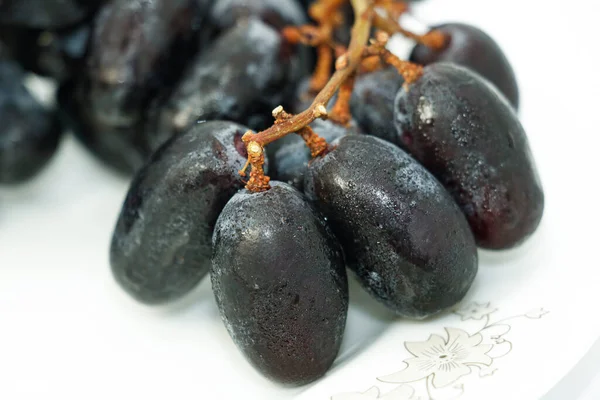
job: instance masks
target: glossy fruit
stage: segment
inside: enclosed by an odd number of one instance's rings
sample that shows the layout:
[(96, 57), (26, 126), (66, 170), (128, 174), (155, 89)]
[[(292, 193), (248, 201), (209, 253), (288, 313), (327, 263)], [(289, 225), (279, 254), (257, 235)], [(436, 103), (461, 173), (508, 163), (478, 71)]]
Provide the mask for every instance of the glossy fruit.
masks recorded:
[(116, 0), (103, 7), (96, 18), (90, 44), (90, 53), (86, 59), (87, 65), (84, 80), (81, 84), (85, 95), (85, 100), (100, 123), (116, 127), (130, 127), (140, 121), (150, 101), (162, 90), (168, 90), (177, 80), (186, 66), (186, 61), (197, 53), (204, 10), (197, 0), (146, 0), (140, 1)]
[(448, 63), (438, 63), (425, 67), (423, 76), (406, 91), (400, 90), (396, 99), (395, 118), (401, 144), (445, 186), (465, 213), (477, 240), (479, 246), (492, 249), (505, 249), (519, 244), (535, 231), (542, 217), (544, 205), (544, 196), (524, 130), (512, 108), (483, 78), (467, 69)]
[(56, 117), (35, 100), (23, 84), (24, 72), (13, 62), (6, 60), (0, 60), (0, 184), (14, 184), (23, 182), (38, 174), (49, 161), (56, 151), (62, 131)]
[(449, 40), (445, 48), (440, 51), (433, 51), (424, 45), (417, 45), (410, 56), (410, 60), (423, 65), (427, 65), (437, 62), (452, 62), (468, 68), (478, 73), (496, 86), (517, 110), (519, 105), (519, 93), (517, 81), (510, 63), (497, 43), (483, 31), (471, 25), (456, 23), (450, 23), (434, 27), (447, 35)]
[(52, 29), (65, 28), (82, 21), (91, 15), (105, 0), (2, 0), (0, 3), (0, 24), (24, 26), (33, 28)]
[(213, 227), (223, 207), (242, 185), (237, 172), (245, 164), (246, 156), (241, 136), (248, 128), (230, 122), (214, 121), (199, 124), (185, 133), (172, 138), (152, 156), (148, 163), (137, 174), (131, 185), (119, 217), (111, 243), (110, 262), (114, 276), (123, 289), (140, 302), (151, 304), (163, 303), (177, 299), (191, 290), (209, 270)]
[(464, 297), (477, 272), (477, 253), (475, 243), (466, 220), (452, 198), (433, 176), (401, 149), (378, 138), (366, 135), (350, 135), (339, 139), (337, 148), (323, 158), (315, 160), (308, 169), (305, 180), (305, 193), (327, 218), (327, 222), (343, 246), (348, 267), (354, 271), (362, 284), (372, 296), (400, 315), (415, 318), (424, 318), (454, 305)]
[(296, 385), (309, 383), (325, 374), (337, 355), (344, 331), (348, 305), (348, 287), (341, 249), (320, 215), (308, 205), (303, 196), (289, 185), (272, 181), (272, 188), (265, 192), (251, 194), (245, 190), (235, 195), (226, 206), (218, 219), (213, 238), (214, 251), (211, 278), (213, 289), (224, 323), (235, 343), (253, 365), (268, 377), (281, 383)]
[(363, 130), (370, 135), (378, 137), (393, 143), (397, 142), (397, 133), (394, 121), (394, 102), (397, 92), (401, 88), (404, 81), (402, 77), (394, 67), (388, 67), (388, 68), (361, 76), (357, 79), (355, 85), (351, 100), (351, 113)]
[(59, 89), (57, 95), (60, 112), (64, 125), (68, 127), (79, 141), (95, 156), (104, 163), (122, 174), (131, 175), (137, 171), (145, 162), (152, 152), (143, 131), (135, 125), (131, 126), (112, 125), (101, 121), (93, 111), (89, 103), (85, 101), (85, 94), (82, 87), (77, 85), (72, 81), (66, 81)]
[(280, 35), (275, 30), (256, 19), (251, 19), (241, 22), (214, 42), (197, 60), (191, 61), (191, 66), (164, 106), (158, 102), (153, 109), (154, 114), (149, 123), (148, 130), (153, 132), (153, 142), (160, 143), (175, 133), (187, 129), (199, 120), (225, 119), (242, 123), (256, 130), (265, 128), (272, 123), (271, 110), (281, 103), (297, 80), (294, 70), (294, 64), (299, 61), (288, 50)]
[(64, 81), (81, 71), (83, 67), (83, 61), (91, 28), (89, 24), (83, 24), (69, 29), (56, 31), (26, 28), (0, 27), (0, 36), (10, 49), (12, 57), (20, 63), (23, 68), (34, 73)]
[[(303, 190), (304, 178), (305, 172), (312, 158), (310, 152), (303, 139), (299, 135), (291, 134), (285, 137), (286, 143), (280, 147), (274, 154), (272, 161), (271, 177), (275, 179), (289, 184), (301, 191)], [(318, 135), (322, 137), (330, 144), (335, 140), (343, 136), (350, 134), (358, 134), (362, 133), (353, 120), (349, 128), (334, 123), (328, 120), (319, 120), (314, 121), (311, 126)]]
[(237, 23), (250, 17), (257, 18), (277, 30), (279, 30), (288, 25), (301, 25), (306, 23), (306, 17), (300, 5), (297, 0), (216, 0), (211, 9), (209, 19), (210, 25), (216, 27), (218, 32), (222, 32), (231, 28)]

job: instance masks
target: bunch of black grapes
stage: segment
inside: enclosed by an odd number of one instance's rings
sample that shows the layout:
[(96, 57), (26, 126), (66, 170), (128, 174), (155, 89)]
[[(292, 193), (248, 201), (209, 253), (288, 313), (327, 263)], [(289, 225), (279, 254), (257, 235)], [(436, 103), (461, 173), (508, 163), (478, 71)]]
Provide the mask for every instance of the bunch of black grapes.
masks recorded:
[[(163, 304), (181, 298), (209, 273), (221, 316), (233, 340), (252, 364), (273, 380), (286, 384), (303, 385), (324, 375), (336, 357), (344, 331), (348, 304), (347, 266), (372, 296), (402, 317), (422, 319), (452, 307), (464, 297), (478, 272), (477, 247), (500, 250), (518, 246), (536, 230), (543, 213), (544, 197), (524, 130), (517, 117), (518, 89), (511, 66), (496, 43), (480, 29), (459, 23), (435, 27), (447, 35), (446, 47), (436, 51), (417, 45), (410, 60), (425, 66), (421, 78), (406, 88), (400, 74), (390, 68), (358, 77), (351, 103), (353, 120), (347, 128), (319, 119), (311, 127), (333, 144), (332, 151), (314, 161), (298, 135), (289, 135), (269, 147), (268, 174), (274, 178), (270, 190), (254, 194), (245, 189), (238, 173), (248, 158), (242, 136), (248, 129), (259, 130), (271, 125), (270, 110), (280, 104), (295, 112), (307, 107), (300, 95), (312, 66), (311, 53), (286, 43), (278, 32), (282, 26), (306, 23), (307, 0), (173, 0), (90, 2), (71, 1), (69, 13), (56, 13), (57, 1), (28, 0), (0, 3), (3, 36), (0, 105), (0, 179), (4, 182), (27, 178), (50, 157), (59, 137), (54, 115), (37, 105), (21, 84), (24, 69), (56, 78), (62, 84), (58, 94), (61, 118), (96, 156), (120, 171), (135, 174), (116, 225), (110, 249), (110, 263), (117, 282), (134, 298), (146, 304)], [(35, 52), (19, 52), (26, 45)]]

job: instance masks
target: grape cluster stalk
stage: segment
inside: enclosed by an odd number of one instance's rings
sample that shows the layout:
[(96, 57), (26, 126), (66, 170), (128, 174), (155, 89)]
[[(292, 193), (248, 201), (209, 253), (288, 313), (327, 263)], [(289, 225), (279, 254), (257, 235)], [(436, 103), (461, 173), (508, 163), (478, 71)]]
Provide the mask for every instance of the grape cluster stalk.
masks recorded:
[[(248, 161), (239, 174), (245, 177), (248, 166), (252, 168), (245, 188), (252, 192), (260, 192), (270, 189), (269, 178), (264, 172), (263, 166), (265, 162), (265, 146), (293, 132), (299, 133), (309, 148), (313, 157), (325, 155), (329, 148), (324, 140), (307, 125), (319, 118), (331, 120), (342, 125), (347, 125), (350, 119), (350, 100), (356, 75), (364, 65), (362, 72), (372, 72), (386, 65), (392, 65), (404, 79), (405, 89), (422, 75), (422, 66), (398, 58), (385, 48), (390, 34), (399, 33), (433, 49), (443, 48), (446, 39), (443, 34), (435, 30), (423, 35), (417, 35), (401, 27), (396, 20), (407, 8), (406, 3), (389, 0), (350, 0), (356, 17), (351, 32), (351, 40), (346, 50), (341, 50), (342, 46), (332, 42), (331, 34), (333, 27), (339, 24), (339, 9), (346, 0), (317, 0), (308, 11), (317, 22), (320, 26), (289, 27), (284, 30), (284, 36), (289, 40), (317, 46), (319, 58), (311, 81), (310, 90), (320, 89), (310, 106), (300, 114), (292, 115), (285, 112), (282, 105), (273, 110), (274, 124), (269, 128), (257, 133), (250, 131), (246, 132), (241, 140), (247, 145)], [(340, 54), (335, 63), (335, 72), (321, 89), (319, 82), (323, 82), (328, 78), (332, 51)], [(326, 106), (337, 92), (338, 98), (331, 111), (327, 111)], [(371, 38), (371, 28), (379, 28), (376, 34)]]

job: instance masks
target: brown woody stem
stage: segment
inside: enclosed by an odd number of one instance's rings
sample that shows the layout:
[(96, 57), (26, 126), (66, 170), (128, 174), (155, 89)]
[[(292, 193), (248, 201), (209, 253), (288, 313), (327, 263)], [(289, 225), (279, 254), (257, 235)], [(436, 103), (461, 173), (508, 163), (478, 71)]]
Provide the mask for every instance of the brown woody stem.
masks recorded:
[(316, 94), (324, 88), (330, 78), (333, 61), (333, 57), (332, 50), (328, 44), (320, 44), (317, 48), (317, 63), (313, 74), (310, 81), (310, 91), (312, 94)]
[(361, 62), (363, 50), (369, 38), (372, 21), (374, 13), (368, 0), (351, 0), (356, 17), (352, 30), (352, 37), (348, 48), (346, 65), (335, 72), (329, 81), (316, 97), (309, 108), (291, 118), (258, 133), (247, 132), (243, 137), (244, 143), (257, 142), (260, 146), (264, 146), (292, 132), (296, 132), (313, 122), (315, 119), (328, 116), (325, 106), (342, 85), (350, 76), (354, 74)]
[(329, 114), (329, 119), (341, 125), (347, 126), (349, 123), (351, 118), (350, 109), (350, 102), (355, 83), (356, 73), (354, 73), (345, 80), (339, 89), (336, 101)]
[(264, 148), (255, 142), (250, 142), (247, 144), (248, 160), (243, 169), (239, 171), (239, 175), (245, 176), (245, 170), (248, 166), (249, 163), (252, 167), (249, 180), (246, 184), (247, 189), (253, 192), (260, 192), (268, 190), (270, 187), (269, 182), (270, 178), (264, 174), (264, 162), (265, 164)]
[(399, 33), (408, 38), (414, 40), (418, 43), (427, 46), (434, 50), (440, 50), (446, 45), (447, 37), (442, 32), (435, 30), (430, 31), (424, 35), (419, 35), (405, 29), (396, 21), (388, 16), (383, 16), (379, 14), (375, 13), (373, 20), (373, 25), (391, 35), (397, 33)]
[(298, 131), (298, 134), (302, 137), (310, 151), (313, 158), (327, 154), (328, 145), (325, 139), (316, 134), (310, 126), (306, 126)]

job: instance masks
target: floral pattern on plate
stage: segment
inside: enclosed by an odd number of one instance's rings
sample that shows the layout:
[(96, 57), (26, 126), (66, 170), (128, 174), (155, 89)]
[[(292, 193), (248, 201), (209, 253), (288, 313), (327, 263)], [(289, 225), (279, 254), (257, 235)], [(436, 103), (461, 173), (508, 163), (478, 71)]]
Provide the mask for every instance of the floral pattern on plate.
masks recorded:
[(518, 318), (539, 319), (549, 312), (542, 308), (534, 309), (522, 314), (492, 321), (490, 315), (498, 310), (489, 303), (472, 302), (454, 310), (454, 314), (461, 316), (461, 321), (472, 320), (483, 320), (484, 324), (479, 330), (471, 334), (465, 330), (453, 327), (445, 327), (445, 335), (431, 334), (425, 342), (405, 342), (404, 347), (413, 356), (404, 360), (405, 369), (377, 378), (380, 382), (401, 384), (390, 392), (382, 394), (378, 387), (374, 386), (365, 392), (345, 393), (332, 396), (331, 400), (447, 400), (460, 398), (465, 389), (463, 379), (476, 371), (479, 378), (491, 377), (498, 370), (494, 366), (494, 360), (508, 354), (512, 349), (512, 343), (505, 338), (512, 327), (507, 323)]

